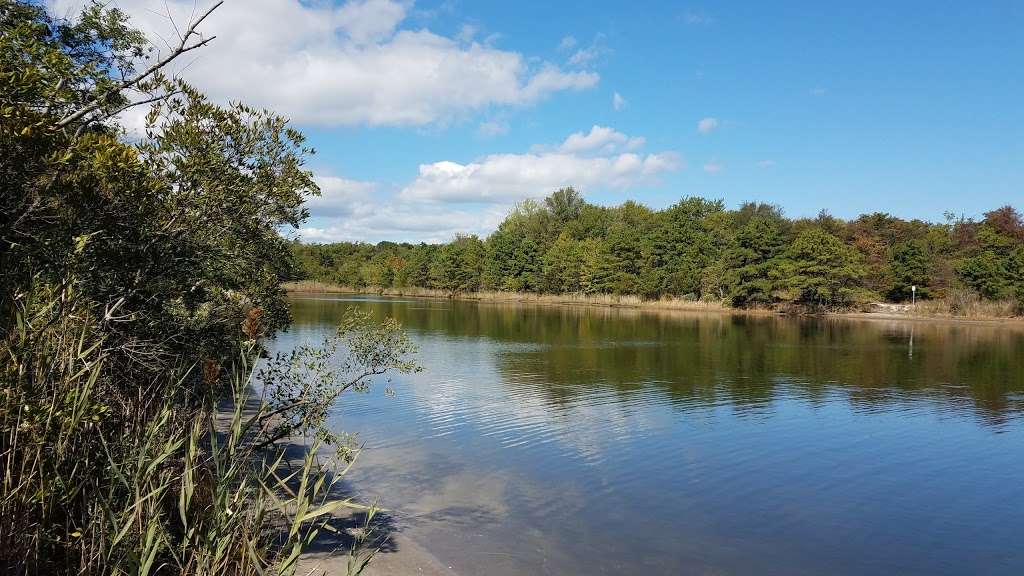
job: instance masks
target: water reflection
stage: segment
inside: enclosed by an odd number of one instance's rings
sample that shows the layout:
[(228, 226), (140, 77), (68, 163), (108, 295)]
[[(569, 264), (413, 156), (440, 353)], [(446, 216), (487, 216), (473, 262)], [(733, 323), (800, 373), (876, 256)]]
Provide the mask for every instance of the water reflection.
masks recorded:
[[(395, 317), (413, 332), (463, 339), (483, 338), (505, 344), (521, 344), (497, 349), (498, 368), (510, 385), (522, 384), (524, 370), (539, 378), (541, 386), (530, 391), (545, 393), (553, 408), (570, 402), (580, 394), (593, 395), (597, 383), (625, 395), (647, 385), (664, 389), (667, 399), (684, 407), (702, 403), (729, 402), (737, 408), (771, 402), (779, 385), (790, 387), (809, 400), (839, 390), (857, 404), (927, 400), (956, 403), (994, 426), (1020, 414), (1020, 396), (1024, 389), (1024, 330), (977, 325), (758, 316), (703, 315), (624, 309), (553, 307), (527, 312), (522, 305), (455, 303), (443, 301), (395, 301), (383, 299), (370, 301), (375, 317)], [(338, 302), (327, 299), (297, 301), (295, 311), (296, 324), (315, 323), (337, 314)]]
[(283, 348), (329, 332), (347, 306), (362, 306), (378, 317), (397, 317), (418, 342), (426, 372), (396, 383), (397, 399), (355, 395), (336, 409), (335, 426), (359, 431), (369, 447), (353, 479), (366, 494), (382, 497), (403, 528), (465, 574), (724, 573), (1021, 573), (1024, 559), (1015, 542), (1024, 525), (1024, 441), (1024, 331), (969, 325), (690, 314), (645, 311), (412, 300), (323, 298), (294, 301), (295, 328), (276, 343)]

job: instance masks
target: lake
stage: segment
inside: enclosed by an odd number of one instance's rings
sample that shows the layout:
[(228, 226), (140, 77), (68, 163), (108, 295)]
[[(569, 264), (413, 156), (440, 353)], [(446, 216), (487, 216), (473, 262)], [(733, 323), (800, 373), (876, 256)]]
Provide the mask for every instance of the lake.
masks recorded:
[(351, 488), (364, 500), (380, 499), (389, 527), (413, 539), (458, 574), (858, 574), (1024, 574), (1024, 330), (980, 325), (714, 314), (325, 295), (293, 299), (294, 326), (271, 345), (281, 350), (331, 334), (347, 306), (398, 319), (418, 344), (423, 373), (394, 378), (389, 396), (380, 382), (369, 394), (346, 394), (332, 412), (331, 426), (358, 434), (366, 449), (350, 474)]

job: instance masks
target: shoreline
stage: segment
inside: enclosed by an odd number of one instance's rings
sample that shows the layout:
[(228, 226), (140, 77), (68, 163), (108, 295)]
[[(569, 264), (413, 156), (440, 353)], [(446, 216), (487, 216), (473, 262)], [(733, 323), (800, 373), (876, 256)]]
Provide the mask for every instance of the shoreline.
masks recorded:
[[(446, 567), (421, 541), (396, 530), (383, 535), (385, 540), (376, 543), (382, 547), (385, 541), (390, 541), (393, 549), (375, 553), (362, 573), (366, 576), (385, 576), (391, 574), (417, 574), (425, 576), (452, 576), (458, 574), (450, 566)], [(313, 541), (315, 545), (303, 551), (298, 559), (296, 574), (307, 574), (320, 573), (326, 576), (344, 576), (348, 574), (350, 558), (347, 548), (326, 531)], [(228, 426), (234, 409), (233, 399), (221, 399), (213, 414), (218, 430), (222, 431)], [(259, 402), (259, 394), (250, 381), (246, 386), (245, 403), (242, 409), (243, 417), (250, 418), (256, 414)], [(356, 509), (343, 506), (329, 513), (331, 517), (345, 525), (359, 514)], [(307, 439), (300, 435), (293, 435), (286, 440), (302, 447), (303, 451), (309, 449)], [(302, 457), (294, 457), (289, 460), (289, 465), (302, 466)], [(339, 500), (355, 494), (335, 494), (331, 501)], [(370, 553), (373, 543), (360, 550), (360, 554)], [(352, 523), (349, 529), (359, 530), (358, 523)]]
[(678, 299), (645, 300), (637, 296), (629, 295), (540, 294), (516, 292), (451, 292), (435, 289), (413, 288), (387, 288), (369, 287), (361, 289), (311, 281), (286, 283), (282, 285), (289, 295), (340, 294), (427, 298), (494, 303), (508, 303), (550, 306), (570, 306), (604, 308), (613, 308), (752, 316), (783, 316), (870, 321), (901, 321), (905, 322), (984, 326), (1017, 329), (1024, 329), (1024, 316), (1004, 317), (982, 316), (976, 317), (914, 314), (889, 311), (870, 312), (865, 311), (828, 312), (820, 314), (787, 314), (783, 311), (766, 309), (745, 309), (733, 308), (717, 302), (706, 302)]

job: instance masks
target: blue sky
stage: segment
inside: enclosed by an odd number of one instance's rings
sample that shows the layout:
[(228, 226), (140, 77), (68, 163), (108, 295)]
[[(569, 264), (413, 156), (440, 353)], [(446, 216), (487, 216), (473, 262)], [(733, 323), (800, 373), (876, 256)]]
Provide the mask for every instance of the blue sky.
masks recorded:
[[(660, 208), (690, 194), (723, 199), (730, 207), (749, 200), (779, 203), (790, 216), (814, 215), (822, 208), (842, 217), (883, 210), (903, 217), (941, 220), (945, 211), (975, 215), (1007, 203), (1024, 203), (1024, 2), (777, 2), (659, 3), (399, 2), (375, 0), (330, 3), (289, 0), (229, 0), (201, 29), (219, 38), (181, 74), (219, 99), (237, 98), (289, 114), (319, 151), (309, 164), (321, 180), (325, 197), (311, 204), (313, 217), (301, 233), (309, 240), (446, 240), (457, 232), (488, 233), (517, 200), (542, 197), (560, 185), (577, 185), (590, 201), (614, 205), (630, 198)], [(119, 1), (147, 30), (166, 30), (166, 10), (180, 22), (190, 15), (193, 1)], [(67, 10), (68, 2), (54, 1), (54, 10)]]

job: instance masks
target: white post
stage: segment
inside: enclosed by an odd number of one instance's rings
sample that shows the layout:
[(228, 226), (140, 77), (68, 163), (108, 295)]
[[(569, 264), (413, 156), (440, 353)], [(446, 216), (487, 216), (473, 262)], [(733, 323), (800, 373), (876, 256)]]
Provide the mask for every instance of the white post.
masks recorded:
[(916, 307), (916, 285), (912, 285), (912, 306)]

